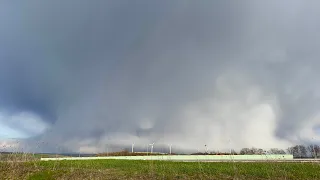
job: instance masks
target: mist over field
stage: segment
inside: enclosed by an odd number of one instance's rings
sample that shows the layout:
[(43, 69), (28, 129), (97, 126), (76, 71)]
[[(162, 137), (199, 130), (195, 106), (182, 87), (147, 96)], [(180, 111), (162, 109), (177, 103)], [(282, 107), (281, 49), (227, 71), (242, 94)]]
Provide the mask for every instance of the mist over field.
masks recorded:
[[(289, 0), (277, 1), (175, 1), (167, 0), (159, 1), (99, 0), (93, 1), (49, 0), (45, 1), (30, 0), (0, 2), (0, 125), (4, 128), (26, 134), (20, 145), (24, 150), (97, 152), (105, 151), (107, 144), (119, 147), (130, 146), (133, 141), (137, 147), (144, 148), (147, 143), (172, 144), (181, 149), (203, 149), (205, 143), (210, 149), (239, 149), (243, 147), (285, 148), (293, 144), (319, 141), (320, 117), (320, 60), (320, 2), (316, 1)], [(1, 143), (11, 144), (5, 140)]]

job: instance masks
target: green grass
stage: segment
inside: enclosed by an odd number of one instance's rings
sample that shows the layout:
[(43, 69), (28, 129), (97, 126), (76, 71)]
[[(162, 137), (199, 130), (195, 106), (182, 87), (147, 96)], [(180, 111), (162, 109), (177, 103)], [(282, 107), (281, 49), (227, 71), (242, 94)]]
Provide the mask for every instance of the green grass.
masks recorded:
[(0, 179), (73, 179), (250, 179), (296, 179), (320, 179), (320, 164), (316, 163), (295, 163), (291, 162), (285, 163), (260, 163), (222, 162), (209, 163), (201, 162), (181, 162), (159, 161), (145, 161), (111, 160), (84, 160), (80, 161), (46, 161), (24, 162), (0, 162)]

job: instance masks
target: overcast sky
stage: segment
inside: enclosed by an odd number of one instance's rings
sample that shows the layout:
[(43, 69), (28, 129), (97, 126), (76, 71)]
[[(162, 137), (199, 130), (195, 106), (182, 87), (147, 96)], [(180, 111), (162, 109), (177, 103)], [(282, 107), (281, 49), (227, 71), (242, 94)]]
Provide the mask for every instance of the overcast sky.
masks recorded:
[[(270, 148), (275, 147), (284, 148), (290, 145), (320, 140), (319, 132), (320, 126), (320, 59), (320, 3), (316, 1), (283, 0), (259, 1), (198, 1), (184, 0), (178, 1), (164, 0), (160, 1), (142, 0), (137, 1), (125, 0), (97, 0), (93, 1), (79, 0), (31, 0), (27, 1), (1, 1), (0, 9), (0, 137), (23, 137), (25, 142), (45, 142), (46, 146), (42, 151), (56, 151), (56, 147), (69, 151), (95, 152), (105, 150), (107, 144), (130, 146), (132, 142), (141, 147), (148, 143), (173, 144), (182, 149), (197, 149), (205, 144), (212, 149), (252, 147)], [(36, 145), (29, 143), (28, 148), (32, 149)]]

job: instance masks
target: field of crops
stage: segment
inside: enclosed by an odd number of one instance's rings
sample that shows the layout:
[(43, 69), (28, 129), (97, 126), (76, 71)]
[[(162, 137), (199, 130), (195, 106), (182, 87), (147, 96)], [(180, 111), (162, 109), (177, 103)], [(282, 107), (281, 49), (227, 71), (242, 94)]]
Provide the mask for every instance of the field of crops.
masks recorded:
[(320, 163), (278, 163), (274, 162), (266, 163), (254, 162), (256, 163), (232, 162), (217, 163), (195, 162), (182, 162), (160, 161), (108, 160), (90, 160), (86, 161), (44, 161), (22, 162), (0, 162), (0, 179), (81, 179), (260, 179), (309, 179), (320, 179)]

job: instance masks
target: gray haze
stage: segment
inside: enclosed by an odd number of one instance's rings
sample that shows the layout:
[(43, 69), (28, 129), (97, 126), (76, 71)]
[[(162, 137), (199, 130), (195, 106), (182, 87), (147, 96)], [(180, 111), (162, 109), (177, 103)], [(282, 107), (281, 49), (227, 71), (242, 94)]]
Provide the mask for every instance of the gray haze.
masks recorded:
[[(2, 123), (23, 131), (25, 126), (11, 121), (10, 117), (26, 112), (39, 119), (37, 123), (45, 124), (45, 130), (26, 141), (40, 142), (45, 144), (43, 151), (57, 151), (57, 147), (65, 150), (87, 152), (104, 151), (107, 144), (118, 146), (135, 144), (143, 148), (145, 144), (153, 142), (166, 144), (170, 143), (182, 149), (199, 149), (206, 143), (210, 149), (240, 148), (253, 146), (265, 148), (278, 147), (283, 148), (296, 143), (305, 143), (320, 136), (315, 133), (319, 129), (320, 87), (319, 81), (320, 75), (320, 3), (316, 1), (223, 1), (189, 1), (111, 0), (79, 1), (65, 0), (30, 0), (0, 2), (0, 112), (8, 117)], [(22, 121), (31, 120), (30, 116)], [(35, 131), (27, 129), (31, 134)], [(35, 145), (26, 148), (33, 149)]]

